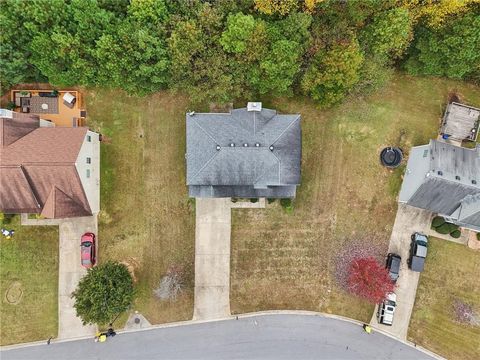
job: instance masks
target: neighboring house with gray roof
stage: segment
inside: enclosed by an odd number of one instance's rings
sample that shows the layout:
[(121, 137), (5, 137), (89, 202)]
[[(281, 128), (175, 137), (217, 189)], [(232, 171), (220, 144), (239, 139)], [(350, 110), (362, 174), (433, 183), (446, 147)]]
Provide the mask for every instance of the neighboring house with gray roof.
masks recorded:
[(264, 197), (275, 198), (291, 198), (295, 197), (297, 187), (300, 183), (301, 173), (301, 118), (299, 114), (289, 115), (278, 114), (275, 110), (263, 109), (260, 103), (248, 103), (247, 108), (236, 109), (228, 113), (187, 113), (186, 118), (186, 147), (187, 181), (190, 197), (231, 197), (254, 198)]
[(443, 216), (449, 221), (466, 228), (480, 231), (480, 145), (473, 149), (469, 149), (452, 145), (441, 141), (431, 140), (429, 144), (412, 148), (399, 197), (399, 201), (415, 207), (425, 209)]

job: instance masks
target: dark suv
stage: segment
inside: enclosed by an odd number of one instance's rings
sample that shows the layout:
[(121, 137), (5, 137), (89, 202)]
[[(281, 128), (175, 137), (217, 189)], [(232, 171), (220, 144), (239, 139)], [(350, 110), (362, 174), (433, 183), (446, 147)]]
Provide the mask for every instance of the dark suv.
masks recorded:
[(393, 282), (396, 282), (399, 276), (400, 267), (401, 261), (401, 257), (398, 255), (393, 253), (389, 253), (387, 257), (386, 268), (389, 269), (389, 275)]

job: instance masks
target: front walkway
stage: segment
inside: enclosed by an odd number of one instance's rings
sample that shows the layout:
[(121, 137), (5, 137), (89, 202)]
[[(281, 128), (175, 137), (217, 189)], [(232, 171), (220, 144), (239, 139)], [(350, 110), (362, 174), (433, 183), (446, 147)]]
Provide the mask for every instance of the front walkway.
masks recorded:
[(388, 251), (400, 255), (402, 259), (400, 270), (400, 275), (396, 285), (395, 293), (397, 296), (397, 304), (394, 317), (393, 326), (387, 326), (378, 324), (376, 317), (377, 307), (371, 320), (371, 324), (395, 336), (402, 340), (406, 340), (408, 331), (409, 324), (415, 300), (420, 273), (411, 271), (408, 267), (407, 262), (409, 255), (411, 236), (414, 232), (423, 232), (430, 227), (432, 216), (430, 212), (403, 204), (399, 204), (395, 222), (393, 227)]

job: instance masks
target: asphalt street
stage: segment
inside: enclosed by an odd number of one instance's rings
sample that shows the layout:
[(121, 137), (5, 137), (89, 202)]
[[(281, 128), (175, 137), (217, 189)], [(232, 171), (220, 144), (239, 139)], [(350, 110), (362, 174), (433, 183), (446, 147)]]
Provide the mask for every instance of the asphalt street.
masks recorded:
[(264, 315), (244, 318), (162, 328), (136, 332), (119, 334), (103, 343), (95, 343), (93, 339), (61, 342), (1, 351), (1, 360), (26, 359), (46, 360), (63, 359), (73, 360), (80, 359), (252, 359), (433, 359), (433, 358), (415, 348), (376, 332), (367, 335), (360, 326), (346, 321), (319, 316), (297, 315)]

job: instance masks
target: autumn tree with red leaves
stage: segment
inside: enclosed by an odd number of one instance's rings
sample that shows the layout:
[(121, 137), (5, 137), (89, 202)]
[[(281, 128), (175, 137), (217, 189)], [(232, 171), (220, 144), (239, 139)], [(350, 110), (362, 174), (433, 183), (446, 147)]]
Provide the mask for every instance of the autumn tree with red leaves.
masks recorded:
[(380, 303), (386, 298), (387, 294), (392, 292), (394, 289), (394, 284), (389, 275), (388, 269), (378, 263), (374, 257), (366, 257), (362, 258), (356, 258), (351, 261), (349, 274), (347, 283), (347, 287), (350, 292), (373, 303)]

